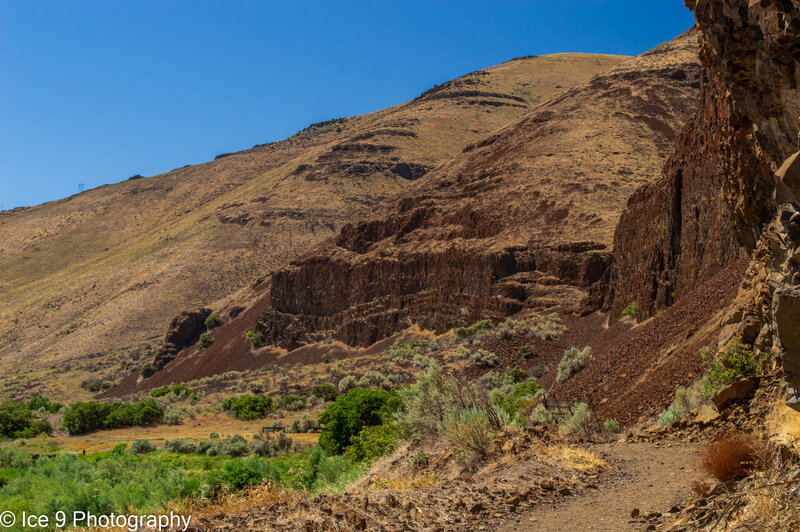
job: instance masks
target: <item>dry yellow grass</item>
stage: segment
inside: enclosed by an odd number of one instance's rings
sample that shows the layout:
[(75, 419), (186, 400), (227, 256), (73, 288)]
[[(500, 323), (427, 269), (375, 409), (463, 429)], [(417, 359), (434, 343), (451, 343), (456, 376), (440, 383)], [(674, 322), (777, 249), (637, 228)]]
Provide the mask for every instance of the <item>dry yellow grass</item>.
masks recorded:
[[(129, 444), (138, 439), (145, 439), (157, 444), (167, 439), (182, 438), (190, 440), (206, 440), (213, 431), (222, 437), (238, 434), (252, 440), (252, 435), (260, 432), (261, 427), (270, 426), (274, 420), (281, 420), (285, 426), (290, 425), (293, 420), (302, 417), (302, 413), (281, 418), (272, 418), (247, 421), (236, 420), (225, 414), (198, 415), (195, 419), (186, 419), (183, 424), (178, 426), (164, 425), (108, 430), (82, 436), (59, 436), (54, 439), (62, 450), (73, 452), (90, 452), (111, 450), (116, 444), (123, 443)], [(308, 434), (289, 434), (295, 442), (310, 446), (316, 443), (319, 435), (314, 433)], [(320, 412), (311, 412), (312, 417), (316, 417)]]
[(544, 446), (541, 450), (542, 455), (561, 465), (583, 472), (604, 469), (608, 467), (607, 463), (595, 454), (587, 450), (580, 448), (576, 448), (560, 445), (554, 446)]

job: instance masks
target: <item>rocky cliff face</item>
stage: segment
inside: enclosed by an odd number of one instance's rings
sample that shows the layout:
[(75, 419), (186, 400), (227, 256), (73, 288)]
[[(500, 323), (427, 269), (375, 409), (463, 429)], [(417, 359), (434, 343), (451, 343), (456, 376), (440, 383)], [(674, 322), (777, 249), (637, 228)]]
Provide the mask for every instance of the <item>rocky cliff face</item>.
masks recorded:
[(758, 352), (767, 352), (782, 363), (788, 385), (787, 403), (800, 410), (800, 271), (800, 163), (797, 152), (800, 123), (800, 3), (793, 1), (702, 0), (686, 2), (694, 11), (701, 33), (700, 56), (704, 71), (700, 105), (684, 131), (660, 181), (643, 187), (631, 198), (616, 233), (609, 302), (613, 318), (631, 301), (637, 301), (645, 317), (668, 305), (742, 255), (750, 254), (752, 258), (738, 295), (719, 324), (721, 345), (740, 337)]
[(588, 293), (601, 294), (610, 256), (613, 231), (628, 197), (636, 188), (657, 176), (696, 100), (699, 78), (694, 31), (588, 81), (538, 108), (520, 122), (466, 148), (460, 156), (433, 171), (397, 197), (380, 205), (304, 256), (273, 274), (269, 306), (258, 326), (272, 342), (291, 347), (331, 335), (355, 345), (367, 345), (406, 325), (409, 319), (437, 331), (485, 317), (501, 317), (523, 310), (578, 312), (593, 305)]
[(675, 152), (667, 164), (661, 179), (638, 190), (631, 198), (615, 233), (610, 305), (613, 318), (630, 302), (637, 301), (643, 317), (652, 315), (718, 272), (723, 266), (752, 251), (766, 223), (772, 219), (776, 206), (771, 197), (775, 170), (797, 147), (800, 111), (798, 58), (800, 54), (798, 3), (793, 1), (701, 0), (686, 3), (694, 11), (700, 32), (700, 56), (703, 67), (700, 105), (684, 129)]

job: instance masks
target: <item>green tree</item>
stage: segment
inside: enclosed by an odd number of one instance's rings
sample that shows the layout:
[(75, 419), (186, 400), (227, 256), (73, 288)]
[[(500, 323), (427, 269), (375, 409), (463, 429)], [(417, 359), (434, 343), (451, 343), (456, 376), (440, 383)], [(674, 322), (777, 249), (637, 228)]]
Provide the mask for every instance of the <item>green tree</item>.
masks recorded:
[(352, 438), (360, 433), (364, 427), (380, 425), (384, 421), (384, 416), (400, 406), (400, 399), (384, 391), (361, 388), (353, 388), (346, 394), (336, 398), (319, 417), (319, 423), (327, 426), (320, 435), (319, 444), (325, 451), (334, 454), (341, 454), (351, 443)]

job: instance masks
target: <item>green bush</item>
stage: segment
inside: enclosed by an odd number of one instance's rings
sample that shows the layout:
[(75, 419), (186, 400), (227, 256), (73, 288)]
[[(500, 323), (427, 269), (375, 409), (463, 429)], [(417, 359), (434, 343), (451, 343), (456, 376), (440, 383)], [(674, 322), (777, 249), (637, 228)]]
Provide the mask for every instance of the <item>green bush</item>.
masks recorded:
[(67, 408), (62, 422), (64, 427), (70, 435), (83, 434), (97, 430), (129, 427), (130, 426), (146, 426), (162, 421), (164, 414), (163, 409), (152, 400), (135, 403), (116, 402), (112, 403), (94, 402), (84, 402), (74, 403)]
[(23, 469), (30, 466), (33, 462), (32, 456), (29, 453), (17, 448), (10, 446), (0, 447), (0, 468), (5, 469), (12, 468), (19, 469)]
[(204, 324), (206, 329), (210, 330), (219, 326), (222, 324), (222, 320), (217, 313), (211, 313), (205, 320)]
[(147, 440), (139, 439), (134, 442), (131, 446), (130, 451), (131, 453), (139, 455), (144, 454), (148, 454), (154, 452), (156, 449), (155, 445), (154, 445)]
[(155, 398), (162, 397), (171, 394), (177, 396), (183, 395), (192, 399), (196, 399), (198, 394), (190, 388), (182, 384), (178, 384), (171, 387), (167, 386), (156, 388), (150, 391), (150, 397)]
[(127, 449), (127, 444), (125, 443), (117, 443), (112, 449), (112, 454), (119, 454), (124, 453)]
[(518, 366), (514, 366), (507, 369), (503, 377), (503, 381), (506, 383), (511, 384), (521, 383), (527, 381), (529, 377), (526, 371), (522, 369)]
[(344, 454), (355, 462), (371, 461), (382, 456), (389, 454), (395, 450), (400, 434), (399, 428), (394, 422), (391, 416), (386, 416), (384, 420), (380, 425), (366, 426), (355, 436), (352, 437), (350, 443)]
[(307, 489), (315, 491), (326, 488), (326, 491), (338, 491), (337, 487), (345, 485), (360, 476), (362, 468), (352, 462), (349, 458), (342, 456), (328, 456), (320, 446), (316, 446), (309, 455), (306, 472), (302, 480)]
[(325, 451), (335, 454), (341, 454), (351, 443), (351, 439), (358, 434), (364, 427), (378, 425), (383, 422), (384, 416), (388, 415), (400, 405), (400, 399), (384, 391), (361, 388), (353, 388), (346, 394), (336, 398), (319, 417), (318, 422), (326, 427), (319, 437), (319, 444)]
[(252, 348), (259, 348), (265, 346), (266, 344), (265, 340), (262, 333), (255, 331), (247, 331), (246, 336), (249, 340)]
[(572, 347), (565, 351), (557, 370), (556, 382), (561, 384), (589, 365), (594, 359), (591, 351), (591, 347), (587, 346), (582, 351), (576, 347)]
[(331, 383), (326, 382), (320, 383), (312, 387), (311, 392), (311, 396), (318, 397), (327, 401), (332, 401), (336, 397), (337, 393), (337, 387)]
[(216, 493), (226, 488), (236, 490), (249, 486), (261, 484), (265, 479), (269, 479), (276, 483), (281, 482), (281, 474), (277, 467), (265, 460), (258, 458), (252, 458), (245, 460), (233, 461), (227, 462), (223, 467), (221, 472), (215, 473), (209, 481), (209, 484)]
[(639, 309), (638, 302), (634, 301), (629, 304), (626, 308), (622, 310), (621, 314), (627, 316), (631, 317), (632, 319), (636, 319)]
[(146, 379), (148, 378), (157, 372), (157, 369), (154, 364), (150, 363), (146, 363), (143, 367), (141, 371), (141, 376)]
[(485, 319), (466, 327), (459, 327), (454, 329), (454, 332), (456, 339), (461, 340), (482, 334), (495, 327), (490, 319)]
[(708, 373), (701, 381), (703, 398), (711, 398), (723, 387), (737, 378), (755, 375), (762, 372), (768, 356), (765, 352), (757, 356), (752, 349), (746, 346), (739, 337), (724, 350), (705, 348), (701, 349), (701, 356), (708, 368)]
[(30, 404), (12, 400), (8, 400), (0, 403), (0, 437), (9, 438), (29, 438), (41, 433), (51, 434), (53, 430), (51, 425), (45, 420), (35, 417), (28, 406)]
[(230, 412), (234, 418), (242, 420), (262, 419), (275, 410), (275, 406), (271, 397), (267, 396), (244, 395), (225, 398), (222, 403), (222, 409)]
[(410, 456), (408, 461), (408, 465), (411, 470), (419, 470), (428, 467), (430, 460), (430, 454), (424, 451), (420, 451), (415, 454)]
[(214, 343), (214, 338), (208, 333), (202, 333), (196, 345), (196, 349), (200, 350), (204, 349), (210, 346)]
[(27, 407), (29, 411), (34, 412), (40, 409), (44, 408), (46, 412), (53, 414), (57, 413), (64, 405), (61, 403), (51, 401), (44, 397), (36, 396), (27, 401)]
[(494, 404), (512, 418), (516, 415), (522, 412), (524, 403), (529, 407), (534, 401), (534, 397), (541, 391), (542, 387), (533, 379), (531, 379), (512, 385), (506, 385), (502, 389), (493, 392), (492, 396)]
[(620, 431), (621, 427), (620, 423), (614, 418), (609, 418), (604, 421), (604, 427), (607, 432), (614, 434), (618, 433)]

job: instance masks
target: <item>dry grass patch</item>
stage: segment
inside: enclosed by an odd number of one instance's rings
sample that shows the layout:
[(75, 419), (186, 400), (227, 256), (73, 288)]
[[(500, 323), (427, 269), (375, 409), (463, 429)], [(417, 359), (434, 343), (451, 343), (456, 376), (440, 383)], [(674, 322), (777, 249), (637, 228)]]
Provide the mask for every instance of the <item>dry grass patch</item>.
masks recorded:
[(722, 482), (744, 478), (750, 472), (764, 467), (768, 459), (769, 448), (765, 442), (752, 434), (740, 432), (726, 432), (719, 436), (714, 442), (709, 445), (701, 458), (701, 469)]
[(403, 476), (396, 478), (375, 477), (367, 488), (369, 490), (379, 489), (400, 490), (412, 490), (430, 487), (436, 485), (436, 474), (433, 472), (407, 476)]
[(566, 446), (548, 446), (541, 449), (542, 454), (560, 465), (583, 472), (598, 470), (608, 468), (608, 463), (590, 451), (580, 448), (574, 448)]

